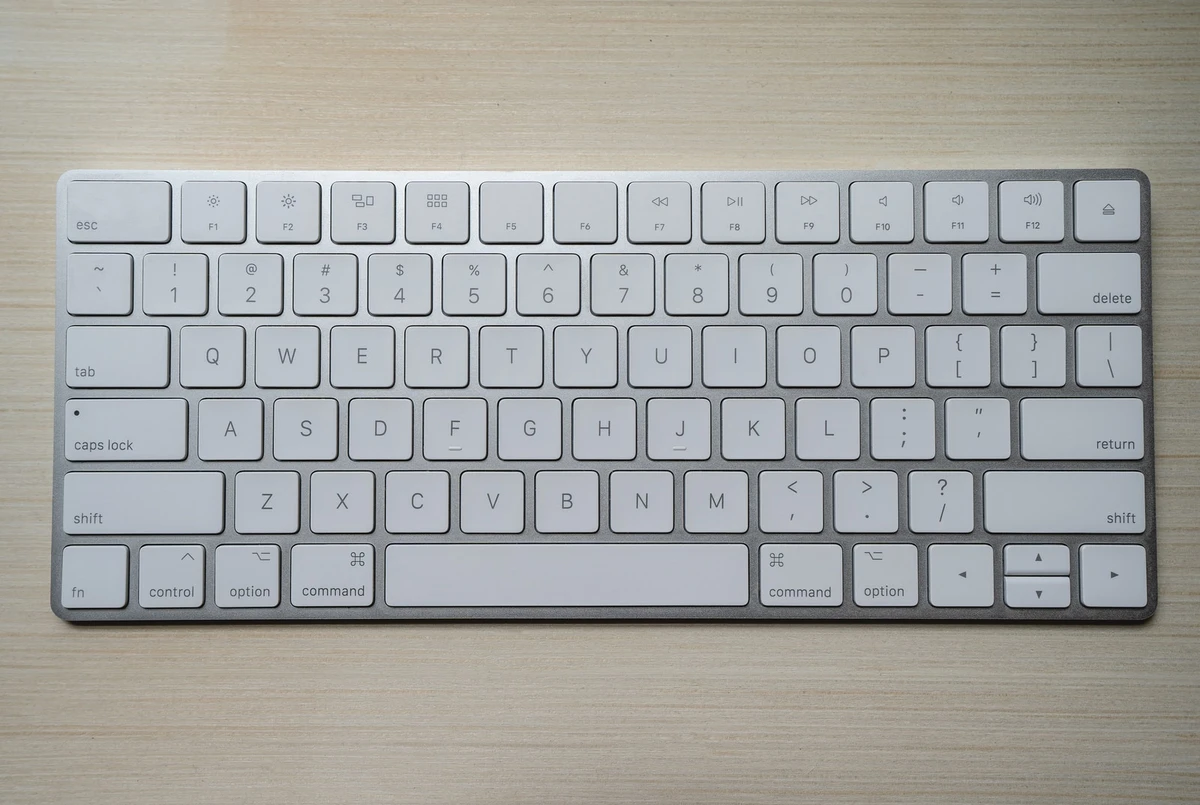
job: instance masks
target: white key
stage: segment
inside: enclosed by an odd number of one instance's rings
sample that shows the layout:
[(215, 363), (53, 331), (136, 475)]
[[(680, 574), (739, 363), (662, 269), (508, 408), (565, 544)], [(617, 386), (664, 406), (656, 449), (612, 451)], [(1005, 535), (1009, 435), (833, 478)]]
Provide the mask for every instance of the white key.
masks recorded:
[(840, 471), (834, 473), (834, 524), (837, 531), (843, 533), (895, 533), (898, 529), (898, 481), (896, 472), (884, 471)]
[(71, 243), (165, 243), (170, 240), (171, 226), (171, 185), (163, 181), (110, 181), (76, 180), (67, 184), (67, 207), (65, 227)]
[(796, 400), (796, 452), (798, 458), (808, 460), (857, 460), (860, 456), (860, 405), (857, 399), (838, 399), (814, 398)]
[(368, 311), (373, 315), (424, 316), (432, 312), (432, 260), (428, 254), (372, 254), (368, 259)]
[(955, 398), (946, 400), (945, 415), (945, 452), (949, 459), (1008, 459), (1011, 453), (1010, 405), (1008, 399), (986, 398)]
[(572, 453), (576, 460), (633, 460), (637, 453), (636, 403), (633, 399), (595, 398), (591, 399), (575, 399), (572, 409)]
[(761, 531), (772, 533), (819, 533), (823, 528), (823, 482), (821, 473), (813, 471), (764, 471), (759, 474), (759, 527)]
[(385, 528), (390, 534), (440, 534), (449, 531), (449, 513), (450, 505), (448, 472), (388, 472), (385, 481)]
[(1039, 312), (1046, 314), (1071, 313), (1094, 314), (1133, 314), (1141, 311), (1141, 273), (1140, 256), (1135, 253), (1045, 253), (1037, 257), (1037, 302)]
[(670, 315), (725, 315), (729, 309), (729, 262), (727, 254), (669, 254), (665, 261), (665, 310)]
[(759, 564), (760, 570), (760, 602), (765, 606), (813, 607), (837, 607), (843, 604), (842, 547), (836, 544), (763, 544), (760, 548)]
[(1142, 332), (1139, 326), (1080, 326), (1075, 329), (1076, 343), (1076, 382), (1083, 387), (1137, 387), (1143, 383), (1142, 352)]
[(338, 454), (338, 400), (318, 398), (298, 399), (277, 399), (274, 404), (273, 421), (273, 454), (276, 460), (334, 460)]
[(744, 315), (799, 315), (803, 309), (803, 282), (802, 259), (799, 254), (744, 254), (739, 259), (739, 310)]
[(711, 454), (711, 413), (709, 400), (703, 399), (658, 398), (647, 401), (647, 451), (650, 458), (657, 460), (708, 460)]
[(629, 383), (632, 387), (685, 388), (692, 384), (692, 329), (686, 326), (653, 325), (655, 326), (633, 327), (628, 329)]
[(690, 533), (745, 533), (748, 528), (748, 476), (746, 472), (730, 471), (692, 471), (684, 474), (684, 527)]
[(1070, 606), (1071, 598), (1069, 578), (1023, 577), (1006, 577), (1004, 581), (1006, 606), (1013, 608), (1066, 608)]
[(915, 383), (915, 333), (912, 327), (892, 326), (888, 327), (858, 326), (851, 329), (851, 372), (853, 384), (858, 387), (912, 387)]
[(781, 243), (836, 243), (840, 238), (839, 187), (836, 182), (781, 182), (776, 185), (776, 239)]
[(709, 326), (702, 330), (702, 368), (704, 385), (710, 388), (761, 387), (766, 384), (766, 330), (757, 326)]
[(1147, 605), (1147, 560), (1146, 549), (1140, 545), (1089, 544), (1081, 546), (1079, 551), (1080, 563), (1080, 601), (1086, 607), (1140, 608)]
[(611, 388), (617, 384), (617, 331), (615, 327), (605, 326), (559, 326), (554, 329), (554, 384), (561, 388)]
[(389, 326), (372, 327), (340, 326), (331, 328), (330, 345), (330, 384), (338, 388), (391, 388), (395, 382), (395, 360), (394, 329)]
[(331, 238), (335, 243), (350, 244), (388, 244), (395, 241), (396, 211), (396, 188), (391, 182), (334, 182), (331, 187)]
[(370, 543), (357, 544), (323, 544), (293, 545), (291, 553), (291, 604), (297, 607), (366, 607), (374, 603), (374, 548)]
[(188, 326), (180, 329), (180, 385), (190, 388), (239, 388), (245, 383), (245, 330), (239, 326)]
[(208, 280), (208, 257), (203, 254), (147, 254), (143, 259), (142, 309), (148, 315), (202, 316), (208, 312), (209, 299)]
[(783, 399), (771, 398), (749, 398), (745, 399), (726, 399), (722, 401), (722, 456), (728, 460), (782, 460), (785, 456), (786, 450), (785, 427), (785, 405)]
[(498, 456), (504, 460), (559, 460), (562, 455), (562, 404), (560, 400), (549, 398), (536, 399), (520, 398), (501, 399), (498, 406)]
[(220, 534), (224, 528), (224, 474), (219, 472), (68, 472), (64, 476), (61, 500), (63, 531), (67, 534)]
[(85, 399), (67, 400), (64, 414), (64, 456), (71, 461), (177, 461), (186, 458), (188, 450), (188, 403), (182, 399)]
[(310, 478), (310, 516), (309, 527), (314, 534), (325, 533), (371, 533), (374, 529), (375, 498), (374, 493), (374, 473), (370, 472), (313, 472)]
[(316, 182), (289, 181), (285, 182), (259, 182), (256, 189), (257, 238), (260, 243), (317, 243), (321, 236), (321, 186)]
[(1064, 235), (1064, 185), (1058, 181), (1006, 181), (999, 184), (1000, 240), (1008, 242), (1060, 242)]
[(295, 472), (267, 472), (246, 471), (238, 472), (235, 478), (235, 530), (242, 534), (289, 534), (298, 532), (300, 521), (300, 475)]
[(60, 605), (66, 609), (120, 609), (126, 607), (128, 600), (128, 548), (123, 545), (72, 545), (63, 549), (61, 572), (61, 584)]
[(1022, 254), (980, 254), (965, 254), (962, 259), (962, 305), (965, 313), (976, 315), (1007, 314), (1025, 314), (1028, 309), (1027, 258)]
[(745, 544), (614, 544), (609, 543), (525, 544), (395, 544), (387, 546), (386, 601), (389, 606), (524, 606), (745, 606), (748, 602), (748, 552)]
[(462, 254), (450, 253), (443, 258), (442, 284), (442, 310), (445, 315), (481, 316), (503, 315), (507, 308), (507, 277), (505, 256), (500, 254)]
[(951, 257), (946, 254), (891, 254), (888, 259), (888, 311), (895, 315), (928, 315), (949, 314), (952, 309)]
[(575, 316), (580, 312), (580, 292), (581, 272), (579, 255), (571, 254), (521, 254), (517, 260), (517, 310), (520, 315), (531, 316)]
[(631, 182), (628, 186), (627, 216), (628, 220), (628, 238), (631, 243), (688, 243), (691, 239), (691, 185), (686, 182)]
[(763, 184), (758, 182), (706, 182), (701, 186), (702, 206), (702, 238), (705, 243), (762, 243), (765, 238), (765, 190)]
[(536, 473), (535, 484), (536, 516), (536, 530), (541, 533), (595, 533), (599, 528), (598, 473), (589, 471), (544, 471)]
[(911, 607), (916, 606), (919, 600), (917, 562), (917, 549), (915, 545), (890, 543), (882, 544), (859, 543), (853, 547), (854, 566), (853, 573), (854, 601), (860, 607), (884, 607), (888, 606)]
[(646, 534), (651, 533), (670, 533), (674, 527), (674, 492), (672, 473), (665, 471), (616, 471), (609, 475), (609, 528), (616, 533)]
[(820, 315), (874, 315), (878, 310), (878, 265), (876, 256), (869, 254), (818, 254), (813, 257), (813, 310)]
[(479, 198), (480, 240), (485, 243), (497, 244), (502, 243), (537, 244), (543, 240), (543, 185), (539, 182), (484, 182), (480, 184)]
[(278, 606), (280, 598), (280, 550), (278, 545), (237, 545), (219, 545), (215, 551), (216, 605), (221, 608), (269, 608)]
[(283, 258), (277, 254), (221, 254), (218, 265), (218, 309), (221, 315), (251, 315), (274, 316), (281, 314), (283, 309)]
[(852, 241), (859, 243), (879, 242), (884, 243), (906, 243), (913, 240), (914, 221), (913, 210), (913, 185), (907, 182), (853, 182), (850, 186), (850, 236)]
[(1001, 381), (1003, 385), (1013, 387), (1057, 387), (1065, 385), (1066, 371), (1066, 330), (1059, 326), (1006, 326), (1001, 328), (1000, 341), (1001, 365)]
[(928, 597), (931, 605), (937, 607), (991, 607), (995, 603), (994, 586), (994, 552), (992, 546), (984, 544), (933, 544), (928, 548)]
[(255, 329), (255, 383), (261, 388), (315, 388), (320, 379), (320, 330), (314, 326), (262, 326)]
[(1021, 456), (1030, 460), (1134, 460), (1143, 458), (1145, 450), (1143, 404), (1138, 398), (1024, 398), (1020, 404)]
[(412, 459), (413, 445), (413, 404), (411, 400), (388, 398), (378, 399), (360, 398), (349, 401), (349, 457), (354, 460), (405, 461)]
[(133, 257), (128, 254), (73, 253), (67, 256), (67, 312), (72, 315), (126, 316), (132, 312), (133, 285)]
[(594, 315), (651, 315), (655, 309), (655, 284), (654, 259), (651, 255), (639, 254), (595, 254), (591, 261), (591, 310)]
[(468, 351), (468, 329), (460, 326), (410, 326), (404, 329), (404, 383), (411, 388), (462, 388), (467, 385), (469, 374)]
[(617, 186), (610, 182), (557, 182), (554, 187), (554, 241), (563, 244), (609, 244), (615, 242), (617, 234)]
[(169, 381), (169, 328), (160, 326), (71, 326), (66, 329), (66, 385), (73, 388), (165, 388)]
[(200, 401), (198, 407), (197, 451), (198, 457), (205, 461), (220, 460), (257, 461), (263, 458), (263, 402), (259, 399), (208, 398)]
[(461, 244), (467, 242), (469, 235), (469, 186), (462, 182), (409, 182), (405, 188), (405, 239), (412, 244)]
[(1096, 181), (1079, 181), (1074, 184), (1075, 239), (1082, 242), (1121, 241), (1131, 242), (1139, 240), (1141, 232), (1141, 186), (1136, 180), (1100, 180)]
[(777, 377), (780, 387), (835, 387), (841, 384), (841, 327), (783, 326), (776, 329), (777, 341)]
[(969, 181), (965, 182), (929, 182), (924, 185), (924, 204), (925, 240), (931, 243), (974, 243), (987, 241), (989, 236), (989, 211), (988, 186), (986, 182)]
[(973, 505), (973, 479), (971, 473), (958, 471), (915, 471), (908, 474), (909, 528), (916, 533), (970, 533), (974, 528)]
[(183, 241), (189, 243), (243, 243), (246, 238), (246, 184), (235, 181), (203, 182), (190, 181), (182, 184), (181, 232)]
[(293, 280), (293, 310), (298, 315), (327, 315), (350, 316), (357, 312), (358, 289), (357, 284), (357, 257), (352, 254), (301, 254), (294, 257)]
[(877, 398), (871, 401), (871, 457), (878, 459), (931, 459), (935, 456), (934, 417), (934, 401), (926, 398)]
[(1065, 576), (1070, 574), (1070, 549), (1064, 544), (1009, 544), (1005, 546), (1004, 556), (1005, 566), (1004, 570), (1006, 575), (1027, 576), (1032, 575)]
[(202, 545), (186, 545), (144, 545), (139, 552), (139, 605), (144, 608), (197, 608), (203, 606), (205, 595), (204, 571), (205, 563), (205, 551)]
[(428, 398), (423, 405), (423, 455), (426, 460), (483, 460), (487, 455), (488, 404), (485, 399), (442, 399)]
[(465, 533), (498, 534), (518, 534), (524, 530), (524, 475), (520, 472), (464, 472), (461, 476), (460, 496), (460, 529)]
[(1058, 534), (1074, 533), (1117, 534), (1128, 533), (1139, 534), (1145, 532), (1145, 476), (1139, 472), (1039, 471), (992, 471), (984, 474), (984, 520), (987, 531), (994, 533)]
[(991, 384), (990, 329), (985, 326), (930, 326), (925, 329), (925, 367), (927, 384), (932, 387), (985, 387)]

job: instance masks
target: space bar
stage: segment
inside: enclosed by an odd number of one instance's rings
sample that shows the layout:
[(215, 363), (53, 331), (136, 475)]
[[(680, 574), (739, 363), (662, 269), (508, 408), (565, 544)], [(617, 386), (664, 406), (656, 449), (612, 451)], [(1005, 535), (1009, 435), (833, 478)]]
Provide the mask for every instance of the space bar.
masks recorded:
[(743, 606), (748, 604), (748, 548), (742, 544), (594, 543), (559, 543), (473, 544), (392, 544), (386, 548), (385, 601), (391, 607), (474, 607), (701, 606)]

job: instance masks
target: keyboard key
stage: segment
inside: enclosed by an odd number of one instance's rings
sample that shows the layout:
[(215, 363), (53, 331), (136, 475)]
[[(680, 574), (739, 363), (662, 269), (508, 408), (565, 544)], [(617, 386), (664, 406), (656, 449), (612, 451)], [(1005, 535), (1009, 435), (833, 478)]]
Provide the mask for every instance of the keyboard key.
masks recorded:
[(1105, 534), (1144, 533), (1146, 527), (1145, 510), (1145, 476), (1139, 472), (1041, 471), (992, 471), (984, 473), (984, 521), (986, 530), (992, 533), (1057, 534), (1086, 533)]
[(781, 387), (835, 387), (841, 384), (841, 331), (840, 327), (782, 326), (776, 329), (777, 343), (776, 355), (777, 365), (777, 381)]
[(765, 189), (761, 182), (706, 182), (701, 186), (702, 204), (702, 240), (706, 243), (762, 243), (765, 238)]
[(895, 326), (884, 327), (872, 326), (859, 326), (851, 329), (851, 372), (853, 385), (857, 387), (912, 387), (915, 383), (915, 333), (913, 327)]
[(1031, 460), (1134, 460), (1144, 457), (1144, 422), (1142, 400), (1135, 398), (1025, 398), (1020, 402), (1021, 453), (1023, 458)]
[(776, 240), (781, 243), (836, 243), (840, 236), (839, 187), (836, 182), (781, 182), (776, 185)]
[(991, 383), (990, 330), (985, 326), (932, 326), (925, 329), (926, 346), (925, 355), (926, 383), (932, 387), (986, 387)]
[(440, 534), (449, 531), (449, 474), (445, 472), (390, 472), (386, 474), (385, 528), (389, 533)]
[(245, 381), (245, 330), (239, 326), (188, 326), (180, 329), (180, 385), (190, 388), (241, 388)]
[(73, 315), (127, 316), (132, 312), (133, 286), (133, 257), (127, 254), (74, 253), (68, 256), (67, 267), (67, 312)]
[(1141, 279), (1140, 256), (1134, 253), (1046, 253), (1037, 257), (1038, 311), (1044, 314), (1069, 313), (1098, 314), (1132, 314), (1141, 311)]
[(631, 182), (628, 187), (628, 238), (631, 243), (645, 244), (658, 243), (682, 244), (691, 241), (691, 185), (686, 182)]
[(480, 240), (485, 243), (494, 244), (512, 243), (517, 244), (537, 244), (543, 241), (543, 185), (539, 182), (483, 182), (480, 186)]
[(536, 531), (545, 534), (582, 533), (595, 533), (599, 526), (599, 475), (592, 471), (543, 471), (535, 474)]
[(796, 452), (798, 458), (808, 460), (856, 460), (861, 456), (860, 439), (860, 405), (857, 399), (839, 399), (816, 398), (796, 400)]
[(1000, 240), (1008, 242), (1057, 242), (1064, 239), (1064, 191), (1062, 181), (1006, 181), (999, 184), (1000, 210)]
[(1070, 580), (1066, 578), (1009, 576), (1004, 579), (1005, 605), (1011, 608), (1055, 608), (1060, 609), (1069, 607), (1071, 602)]
[(554, 384), (561, 388), (611, 388), (617, 384), (617, 331), (615, 327), (601, 326), (559, 326), (554, 329)]
[(394, 607), (465, 606), (495, 607), (564, 606), (745, 606), (748, 602), (748, 550), (744, 544), (523, 544), (392, 544), (386, 548), (386, 603)]
[(729, 309), (729, 258), (722, 254), (671, 254), (666, 257), (665, 270), (665, 307), (668, 314), (677, 316), (700, 315), (726, 315)]
[(702, 330), (702, 368), (704, 385), (710, 388), (753, 388), (765, 386), (766, 381), (766, 331), (764, 327), (750, 326), (709, 326)]
[(685, 326), (654, 325), (641, 327), (630, 327), (628, 331), (629, 346), (628, 353), (629, 358), (628, 381), (632, 387), (685, 388), (692, 384), (692, 328)]
[(857, 243), (907, 243), (913, 240), (914, 219), (913, 206), (913, 185), (907, 182), (855, 182), (850, 185), (850, 239)]
[(917, 560), (917, 547), (911, 544), (878, 544), (860, 543), (853, 547), (854, 602), (860, 607), (914, 607), (919, 602)]
[(965, 254), (962, 259), (962, 304), (964, 313), (975, 315), (1010, 314), (1025, 314), (1028, 309), (1027, 259), (1024, 254)]
[(524, 530), (524, 475), (520, 472), (464, 472), (461, 476), (460, 525), (460, 529), (465, 533), (496, 534), (518, 534)]
[(469, 186), (463, 182), (409, 182), (405, 188), (405, 239), (412, 244), (465, 244), (469, 237)]
[(123, 545), (71, 545), (62, 550), (60, 605), (67, 609), (120, 609), (126, 607), (128, 600), (128, 548)]
[(818, 254), (813, 259), (813, 310), (820, 315), (874, 315), (878, 310), (878, 265), (876, 256), (867, 254)]
[(1089, 544), (1080, 547), (1080, 599), (1085, 607), (1139, 608), (1147, 605), (1147, 560), (1146, 549), (1140, 545)]
[(320, 329), (314, 326), (290, 326), (286, 327), (264, 326), (255, 329), (255, 383), (261, 388), (315, 388), (320, 381)]
[(396, 232), (395, 186), (389, 182), (334, 182), (331, 187), (331, 240), (341, 244), (389, 244), (395, 242)]
[(803, 281), (802, 258), (796, 254), (744, 254), (739, 259), (739, 310), (744, 315), (799, 315), (803, 309)]
[(273, 455), (276, 460), (287, 461), (330, 461), (336, 459), (338, 454), (338, 403), (335, 399), (313, 398), (277, 399), (274, 404), (273, 423)]
[(216, 605), (221, 608), (271, 608), (280, 605), (280, 550), (278, 545), (252, 545), (222, 545), (217, 547), (215, 555), (216, 595)]
[(181, 197), (182, 201), (181, 224), (183, 241), (189, 243), (213, 243), (240, 244), (246, 241), (246, 184), (236, 181), (222, 181), (212, 182), (190, 181), (182, 184)]
[(469, 370), (468, 359), (468, 331), (466, 327), (452, 326), (429, 327), (421, 326), (411, 326), (404, 329), (405, 351), (404, 363), (405, 383), (409, 388), (464, 388), (468, 383)]
[(1142, 352), (1142, 332), (1139, 326), (1080, 326), (1075, 329), (1076, 341), (1076, 382), (1082, 387), (1137, 387), (1143, 383)]
[(1075, 239), (1082, 242), (1138, 241), (1141, 234), (1141, 184), (1133, 180), (1076, 181), (1074, 190)]
[(479, 350), (479, 383), (486, 388), (537, 388), (543, 386), (543, 329), (536, 327), (485, 327), (480, 329)]
[(291, 553), (291, 604), (298, 607), (366, 607), (374, 603), (374, 547), (368, 543), (358, 544), (314, 544), (293, 546)]
[(384, 398), (380, 399), (360, 398), (352, 400), (349, 405), (348, 448), (350, 459), (360, 461), (407, 461), (413, 457), (413, 402), (409, 399)]
[(171, 236), (171, 185), (166, 181), (114, 181), (74, 180), (67, 184), (65, 225), (68, 240), (73, 243), (167, 243)]
[(176, 461), (185, 459), (188, 451), (187, 400), (172, 398), (160, 399), (72, 399), (67, 401), (64, 416), (65, 425), (64, 454), (68, 461)]
[(647, 404), (647, 454), (652, 460), (708, 460), (711, 456), (711, 408), (709, 399), (658, 398), (649, 400)]
[(746, 472), (730, 471), (692, 471), (684, 474), (684, 527), (690, 533), (745, 533), (748, 528), (748, 476)]
[(258, 241), (265, 244), (282, 243), (317, 243), (321, 237), (321, 185), (316, 182), (289, 181), (285, 182), (260, 182), (256, 189), (257, 222), (256, 227)]
[(357, 258), (352, 254), (305, 254), (294, 257), (293, 280), (293, 310), (297, 315), (320, 316), (326, 315), (353, 316), (358, 310), (358, 275)]
[(385, 326), (376, 327), (340, 326), (330, 329), (330, 385), (339, 388), (391, 388), (395, 382), (394, 328)]
[(888, 459), (927, 460), (935, 457), (935, 407), (932, 398), (877, 398), (871, 401), (871, 452), (874, 459)]
[(299, 531), (300, 515), (300, 475), (295, 472), (273, 472), (244, 471), (236, 473), (235, 482), (235, 530), (241, 534), (291, 534)]
[(948, 314), (952, 311), (951, 264), (950, 256), (945, 254), (893, 254), (888, 257), (888, 311), (894, 315), (929, 315)]
[(283, 312), (283, 258), (277, 254), (221, 254), (218, 265), (218, 310), (223, 315), (252, 315), (275, 316)]
[(203, 606), (205, 595), (205, 548), (201, 545), (144, 545), (139, 552), (139, 605), (144, 608), (197, 608)]
[(609, 475), (609, 528), (616, 533), (646, 534), (651, 533), (670, 533), (674, 527), (674, 485), (672, 473), (665, 471), (615, 471)]
[(372, 254), (368, 259), (368, 310), (371, 315), (404, 316), (428, 316), (432, 310), (432, 260), (428, 254)]
[(745, 399), (726, 399), (722, 401), (722, 456), (728, 460), (782, 460), (786, 451), (785, 426), (785, 405), (783, 399), (769, 398), (749, 398)]
[(147, 254), (143, 259), (142, 309), (148, 315), (203, 316), (208, 312), (208, 257), (203, 254)]
[(375, 520), (374, 472), (314, 472), (310, 477), (310, 491), (309, 495), (310, 511), (309, 528), (315, 534), (369, 534), (374, 530)]
[(935, 544), (928, 547), (928, 596), (930, 604), (935, 607), (992, 607), (995, 601), (994, 588), (994, 551), (990, 544)]
[(1053, 576), (1058, 575), (1065, 576), (1070, 574), (1070, 550), (1065, 544), (1007, 544), (1004, 551), (1005, 575), (1026, 576), (1042, 575)]
[(833, 607), (842, 606), (843, 599), (842, 547), (836, 544), (763, 544), (760, 548), (759, 560), (760, 576), (760, 601), (764, 606)]
[(611, 244), (617, 240), (617, 185), (610, 182), (560, 182), (554, 185), (554, 240), (561, 244)]
[(924, 206), (925, 240), (931, 243), (972, 243), (987, 242), (989, 235), (989, 209), (988, 186), (986, 182), (969, 181), (965, 182), (929, 182), (924, 185)]
[(1006, 326), (1001, 328), (1000, 337), (1001, 367), (1001, 381), (1005, 386), (1020, 387), (1059, 387), (1065, 385), (1066, 343), (1066, 330), (1061, 326)]
[(946, 400), (945, 419), (945, 452), (949, 459), (1007, 459), (1011, 456), (1010, 405), (1008, 399), (988, 398), (955, 398)]
[(639, 254), (596, 254), (591, 259), (591, 310), (594, 315), (602, 316), (615, 315), (651, 315), (655, 309), (655, 294), (654, 259), (651, 255)]
[(443, 259), (442, 284), (442, 312), (447, 315), (478, 316), (501, 316), (507, 311), (507, 277), (505, 256), (498, 254), (447, 254)]
[(498, 407), (498, 456), (504, 460), (542, 460), (553, 461), (562, 458), (562, 401), (550, 398), (540, 399), (511, 398), (500, 400)]
[(207, 461), (259, 461), (263, 456), (263, 401), (257, 398), (251, 399), (210, 398), (202, 400), (198, 404), (197, 454), (200, 459)]
[(580, 313), (580, 257), (573, 254), (521, 254), (517, 261), (517, 311), (521, 316), (574, 316)]
[(66, 385), (72, 388), (165, 388), (169, 381), (169, 328), (160, 326), (70, 326), (66, 332)]
[(224, 529), (224, 474), (219, 472), (177, 472), (68, 472), (63, 476), (62, 503), (63, 531), (68, 534), (218, 534)]
[(898, 529), (898, 481), (896, 472), (884, 471), (840, 471), (834, 473), (834, 528), (841, 533), (895, 533)]
[(819, 533), (823, 528), (823, 480), (820, 471), (764, 471), (759, 474), (759, 529), (768, 533)]
[(636, 402), (631, 399), (594, 398), (574, 400), (572, 408), (572, 454), (576, 460), (632, 460), (637, 454)]
[(974, 529), (974, 485), (971, 473), (959, 471), (915, 471), (908, 474), (908, 492), (909, 528), (916, 533), (971, 533)]
[(465, 461), (482, 460), (487, 457), (488, 405), (484, 399), (442, 399), (428, 398), (423, 405), (423, 455), (426, 460), (450, 460)]

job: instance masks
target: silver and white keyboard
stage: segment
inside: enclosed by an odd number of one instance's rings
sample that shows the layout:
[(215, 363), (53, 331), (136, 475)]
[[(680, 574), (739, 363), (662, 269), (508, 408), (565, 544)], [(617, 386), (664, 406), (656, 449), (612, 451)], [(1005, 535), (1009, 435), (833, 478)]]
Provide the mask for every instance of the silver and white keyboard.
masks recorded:
[(791, 619), (1146, 620), (1156, 608), (1149, 180), (1136, 170), (489, 173), (484, 172), (71, 171), (58, 181), (52, 610), (68, 621), (455, 619)]

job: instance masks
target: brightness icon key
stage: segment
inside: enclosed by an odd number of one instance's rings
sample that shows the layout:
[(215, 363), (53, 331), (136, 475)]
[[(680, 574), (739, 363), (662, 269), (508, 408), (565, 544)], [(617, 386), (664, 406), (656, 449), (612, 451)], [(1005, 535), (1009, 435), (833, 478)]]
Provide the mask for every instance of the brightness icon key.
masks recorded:
[(246, 184), (236, 181), (215, 181), (209, 182), (191, 181), (182, 184), (181, 198), (182, 202), (182, 239), (189, 243), (243, 243), (246, 238)]
[(262, 243), (315, 243), (320, 240), (321, 228), (321, 185), (316, 182), (292, 181), (288, 182), (260, 182), (256, 188), (256, 229), (258, 241)]

